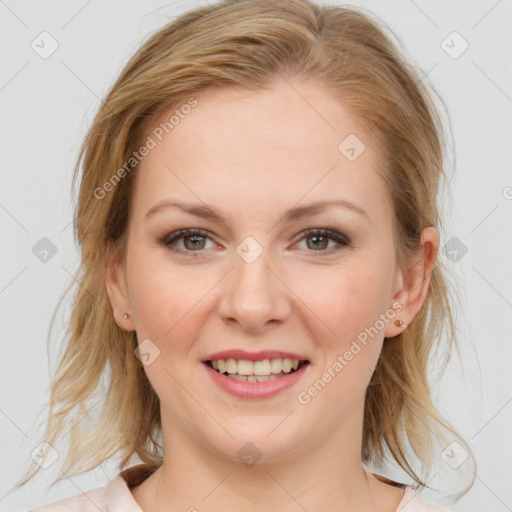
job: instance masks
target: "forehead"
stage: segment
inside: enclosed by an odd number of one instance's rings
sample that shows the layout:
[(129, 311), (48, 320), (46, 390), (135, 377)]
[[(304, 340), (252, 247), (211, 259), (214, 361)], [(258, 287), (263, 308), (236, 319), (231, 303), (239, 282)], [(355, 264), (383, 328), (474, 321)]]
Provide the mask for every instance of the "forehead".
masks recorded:
[[(278, 81), (270, 89), (254, 91), (238, 87), (216, 87), (195, 95), (196, 105), (192, 108), (180, 108), (179, 104), (149, 126), (146, 135), (154, 140), (155, 146), (142, 161), (138, 168), (133, 200), (134, 213), (140, 217), (156, 202), (170, 196), (208, 204), (218, 209), (232, 210), (253, 208), (270, 212), (286, 208), (300, 202), (346, 198), (379, 215), (379, 206), (386, 208), (387, 194), (381, 176), (382, 160), (376, 140), (368, 135), (359, 121), (342, 102), (318, 84)], [(160, 140), (155, 134), (163, 132)]]

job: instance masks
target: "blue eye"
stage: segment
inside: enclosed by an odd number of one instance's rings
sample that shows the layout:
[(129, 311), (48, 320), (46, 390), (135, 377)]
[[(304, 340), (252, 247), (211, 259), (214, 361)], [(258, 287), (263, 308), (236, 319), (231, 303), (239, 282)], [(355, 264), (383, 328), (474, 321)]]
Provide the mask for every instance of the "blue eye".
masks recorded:
[[(207, 232), (201, 229), (193, 228), (186, 228), (171, 233), (166, 236), (159, 242), (173, 252), (195, 256), (190, 253), (200, 253), (205, 247), (207, 240), (213, 241)], [(320, 256), (334, 253), (351, 244), (350, 239), (345, 235), (333, 230), (324, 228), (307, 229), (297, 243), (304, 240), (313, 239), (313, 243), (307, 245), (311, 252), (318, 252)], [(184, 248), (177, 248), (177, 242), (183, 241)], [(331, 241), (335, 243), (335, 247), (326, 248)]]

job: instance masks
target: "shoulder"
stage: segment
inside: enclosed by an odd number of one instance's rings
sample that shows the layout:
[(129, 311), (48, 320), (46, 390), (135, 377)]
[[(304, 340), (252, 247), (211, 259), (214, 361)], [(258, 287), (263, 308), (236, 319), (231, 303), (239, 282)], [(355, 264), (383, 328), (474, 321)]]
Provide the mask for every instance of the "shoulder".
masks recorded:
[(131, 492), (130, 487), (137, 485), (150, 475), (156, 468), (146, 464), (140, 464), (126, 469), (117, 474), (106, 486), (96, 488), (31, 510), (28, 512), (142, 512)]
[(449, 510), (431, 502), (422, 496), (411, 486), (406, 486), (403, 497), (396, 512), (450, 512)]
[(95, 489), (83, 492), (79, 494), (30, 510), (29, 512), (100, 512), (107, 512), (107, 487), (100, 487)]

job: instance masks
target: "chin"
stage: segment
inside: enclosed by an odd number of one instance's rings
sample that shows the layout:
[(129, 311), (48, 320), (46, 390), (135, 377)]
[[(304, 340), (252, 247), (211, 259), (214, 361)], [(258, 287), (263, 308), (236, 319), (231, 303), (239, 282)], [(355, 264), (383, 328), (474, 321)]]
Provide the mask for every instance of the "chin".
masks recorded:
[[(223, 430), (221, 436), (210, 440), (211, 445), (226, 458), (232, 461), (238, 461), (250, 465), (256, 463), (274, 463), (286, 460), (296, 451), (303, 451), (305, 438), (311, 438), (303, 429), (300, 433), (298, 425), (290, 418), (284, 419), (286, 415), (280, 415), (279, 419), (274, 416), (262, 418), (253, 416), (237, 417), (222, 424), (233, 437), (232, 437)], [(206, 433), (205, 438), (211, 437)]]

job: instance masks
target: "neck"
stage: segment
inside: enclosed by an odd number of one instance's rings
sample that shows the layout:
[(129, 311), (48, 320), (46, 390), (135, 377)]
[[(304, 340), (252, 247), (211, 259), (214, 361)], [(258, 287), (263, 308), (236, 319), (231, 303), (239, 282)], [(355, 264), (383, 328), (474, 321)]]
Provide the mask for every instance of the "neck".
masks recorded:
[[(262, 512), (271, 502), (273, 510), (292, 511), (309, 510), (329, 510), (339, 512), (368, 512), (378, 510), (374, 506), (374, 477), (366, 471), (361, 464), (356, 468), (349, 470), (329, 465), (306, 467), (298, 461), (291, 461), (285, 465), (263, 464), (258, 467), (245, 467), (239, 464), (194, 467), (186, 466), (176, 467), (165, 463), (154, 473), (155, 481), (150, 492), (152, 505), (143, 509), (152, 512), (174, 510), (219, 512), (227, 510), (243, 510), (249, 512)], [(326, 478), (326, 475), (337, 475), (336, 479)]]
[(403, 494), (402, 490), (382, 483), (364, 468), (356, 449), (357, 443), (340, 444), (338, 439), (333, 444), (326, 442), (306, 452), (302, 450), (299, 455), (274, 462), (257, 463), (249, 467), (205, 450), (201, 446), (173, 437), (175, 442), (169, 445), (165, 451), (173, 456), (166, 458), (164, 464), (139, 486), (132, 490), (134, 497), (145, 512), (156, 512), (173, 510), (219, 512), (227, 510), (243, 510), (247, 512), (260, 512), (271, 503), (274, 510), (291, 511), (307, 511), (326, 510), (341, 512), (390, 512), (396, 510)]
[[(237, 455), (248, 439), (236, 441), (231, 436), (229, 449), (219, 450), (226, 432), (211, 433), (211, 438), (206, 443), (202, 436), (184, 427), (162, 409), (162, 437), (164, 452), (164, 464), (141, 484), (132, 489), (133, 496), (145, 512), (181, 511), (222, 512), (226, 510), (242, 510), (246, 512), (260, 512), (272, 506), (273, 510), (296, 512), (326, 510), (337, 512), (395, 512), (402, 498), (402, 490), (379, 481), (363, 466), (361, 458), (363, 402), (339, 425), (330, 429), (327, 422), (318, 426), (316, 434), (296, 443), (288, 438), (291, 448), (284, 453), (280, 450), (284, 437), (266, 435), (253, 443), (260, 449), (262, 457), (250, 466), (243, 464)], [(251, 448), (245, 448), (248, 454)]]

